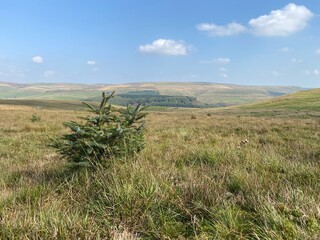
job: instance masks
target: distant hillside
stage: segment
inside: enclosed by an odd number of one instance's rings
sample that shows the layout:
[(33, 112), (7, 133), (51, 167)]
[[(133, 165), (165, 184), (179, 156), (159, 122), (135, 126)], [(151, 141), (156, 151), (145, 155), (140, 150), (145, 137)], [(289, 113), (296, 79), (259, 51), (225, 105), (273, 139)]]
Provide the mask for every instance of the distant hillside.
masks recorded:
[(290, 94), (272, 99), (267, 101), (262, 102), (243, 106), (243, 108), (250, 109), (280, 109), (297, 110), (320, 111), (320, 89), (314, 89), (312, 90), (308, 90), (297, 92), (299, 93)]
[(296, 87), (266, 86), (245, 86), (228, 84), (193, 82), (160, 82), (120, 84), (116, 85), (96, 84), (43, 83), (29, 84), (18, 84), (14, 83), (0, 82), (0, 99), (32, 99), (55, 100), (94, 100), (100, 95), (101, 91), (116, 91), (119, 96), (116, 102), (121, 104), (134, 103), (141, 101), (153, 106), (174, 106), (209, 107), (239, 105), (245, 103), (251, 103), (295, 92), (302, 90), (302, 88)]
[(79, 101), (61, 100), (47, 100), (35, 99), (37, 100), (29, 99), (0, 99), (0, 105), (5, 105), (22, 106), (26, 106), (33, 107), (37, 109), (56, 109), (63, 110), (61, 109), (68, 110), (83, 110), (84, 108), (83, 104)]
[(230, 105), (238, 105), (244, 103), (248, 103), (283, 95), (296, 92), (302, 90), (302, 88), (296, 87), (267, 86), (248, 86), (227, 84), (196, 82), (191, 83), (175, 82), (158, 82), (154, 83), (134, 83), (119, 85), (104, 86), (101, 90), (111, 90), (115, 88), (118, 92), (125, 93), (129, 91), (142, 90), (150, 90), (157, 91), (162, 95), (169, 95), (188, 96), (195, 97), (199, 102), (223, 106)]

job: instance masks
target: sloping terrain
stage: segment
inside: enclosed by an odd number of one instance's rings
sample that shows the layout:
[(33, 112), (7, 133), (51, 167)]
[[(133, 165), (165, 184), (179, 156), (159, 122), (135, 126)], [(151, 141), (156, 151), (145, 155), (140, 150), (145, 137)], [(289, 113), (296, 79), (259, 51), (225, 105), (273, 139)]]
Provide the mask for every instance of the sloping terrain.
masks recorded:
[(227, 84), (192, 82), (187, 83), (179, 82), (151, 82), (149, 83), (133, 83), (113, 85), (97, 84), (66, 84), (62, 83), (50, 84), (41, 83), (33, 84), (23, 84), (1, 83), (0, 88), (0, 98), (5, 99), (9, 98), (13, 99), (36, 99), (59, 100), (88, 100), (100, 95), (100, 91), (115, 91), (119, 94), (124, 94), (138, 92), (146, 92), (150, 91), (158, 93), (158, 95), (165, 95), (170, 97), (179, 96), (183, 96), (194, 97), (199, 104), (214, 106), (222, 106), (237, 105), (245, 103), (250, 103), (290, 93), (294, 93), (303, 89), (296, 87), (266, 86), (244, 86)]
[(29, 99), (0, 99), (0, 105), (15, 106), (27, 106), (32, 107), (36, 109), (54, 109), (75, 110), (81, 110), (83, 109), (83, 105), (81, 101), (61, 100), (49, 100), (35, 99), (37, 100)]
[(259, 103), (244, 106), (244, 108), (249, 109), (278, 109), (299, 110), (320, 111), (320, 89), (315, 89), (311, 90), (307, 90), (292, 94), (290, 94)]
[(224, 108), (208, 109), (204, 110), (200, 110), (198, 112), (205, 111), (209, 114), (222, 115), (254, 116), (256, 117), (258, 116), (272, 118), (276, 117), (281, 118), (302, 118), (306, 119), (311, 118), (320, 118), (320, 89), (313, 89), (311, 90), (307, 90), (270, 99), (250, 104), (244, 104), (239, 106), (235, 106)]
[[(287, 117), (288, 108), (279, 109), (283, 114), (275, 118), (273, 108), (269, 111), (264, 102), (263, 108), (247, 109), (240, 107), (214, 109), (180, 109), (167, 112), (149, 112), (146, 121), (146, 148), (138, 155), (124, 159), (107, 159), (109, 167), (95, 170), (70, 168), (64, 159), (49, 146), (51, 139), (66, 133), (63, 122), (72, 120), (79, 121), (76, 116), (87, 116), (87, 112), (29, 107), (35, 102), (28, 102), (29, 106), (0, 105), (2, 119), (0, 128), (0, 239), (320, 239), (319, 195), (320, 191), (320, 142), (319, 118), (314, 116), (320, 112), (316, 107), (311, 111), (293, 110), (291, 117)], [(317, 99), (318, 90), (284, 97), (283, 104), (291, 102), (290, 108), (296, 109), (293, 104), (298, 95), (305, 106)], [(33, 115), (41, 117), (37, 122), (30, 121)], [(297, 113), (304, 112), (304, 118), (299, 117)], [(256, 112), (264, 112), (260, 117)]]

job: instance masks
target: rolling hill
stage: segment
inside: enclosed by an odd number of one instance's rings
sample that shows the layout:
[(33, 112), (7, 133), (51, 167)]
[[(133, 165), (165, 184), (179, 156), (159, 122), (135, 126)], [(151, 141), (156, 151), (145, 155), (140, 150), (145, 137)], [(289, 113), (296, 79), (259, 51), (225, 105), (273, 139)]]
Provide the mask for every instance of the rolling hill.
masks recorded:
[(301, 91), (297, 93), (291, 94), (286, 95), (269, 100), (265, 101), (244, 106), (243, 107), (243, 108), (250, 109), (278, 109), (297, 110), (320, 111), (320, 89), (312, 89), (314, 90), (309, 90)]
[(298, 118), (307, 119), (314, 118), (319, 119), (320, 115), (320, 89), (314, 89), (310, 90), (306, 90), (295, 93), (273, 98), (272, 99), (264, 100), (259, 102), (228, 107), (224, 108), (208, 109), (203, 110), (199, 109), (198, 111), (201, 112), (206, 111), (210, 115), (221, 115), (226, 116), (226, 115), (249, 116), (253, 117), (284, 118), (290, 119), (293, 118)]
[[(100, 95), (101, 91), (116, 91), (117, 94), (125, 94), (128, 99), (128, 94), (137, 96), (136, 92), (142, 92), (151, 93), (154, 95), (172, 97), (180, 96), (187, 97), (192, 97), (192, 103), (187, 103), (196, 106), (207, 106), (211, 107), (218, 106), (226, 106), (237, 105), (245, 103), (251, 103), (295, 92), (302, 90), (302, 88), (296, 87), (266, 86), (246, 86), (227, 84), (196, 82), (159, 82), (137, 83), (131, 83), (114, 85), (98, 84), (81, 84), (59, 83), (46, 83), (24, 84), (9, 83), (5, 82), (0, 82), (0, 99), (32, 99), (55, 100), (92, 100)], [(152, 105), (159, 105), (157, 102)]]
[[(320, 239), (319, 199), (320, 191), (319, 184), (320, 174), (319, 89), (289, 95), (260, 103), (234, 107), (201, 109), (171, 108), (169, 112), (149, 112), (146, 119), (145, 149), (131, 157), (104, 159), (105, 164), (96, 169), (72, 167), (69, 161), (52, 148), (52, 141), (70, 132), (63, 123), (67, 121), (83, 121), (76, 117), (84, 117), (92, 114), (75, 110), (73, 105), (62, 105), (62, 102), (77, 103), (81, 101), (35, 100), (0, 100), (13, 105), (0, 105), (1, 116), (0, 127), (0, 239)], [(12, 106), (19, 102), (29, 106)], [(31, 119), (38, 117), (37, 122)]]

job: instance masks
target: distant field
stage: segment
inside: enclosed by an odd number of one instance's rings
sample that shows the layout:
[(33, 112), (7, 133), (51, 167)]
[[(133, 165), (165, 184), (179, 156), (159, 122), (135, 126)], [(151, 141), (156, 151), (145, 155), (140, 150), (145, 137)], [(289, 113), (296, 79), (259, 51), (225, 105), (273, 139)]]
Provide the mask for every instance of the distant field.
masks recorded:
[[(78, 110), (79, 104), (48, 101), (22, 101), (16, 106), (17, 100), (0, 105), (1, 116), (0, 129), (0, 239), (207, 239), (320, 239), (320, 127), (320, 104), (317, 100), (319, 89), (291, 95), (267, 102), (240, 107), (207, 109), (187, 109), (163, 108), (155, 107), (147, 116), (146, 148), (141, 154), (131, 158), (111, 160), (109, 169), (100, 169), (94, 172), (89, 169), (76, 170), (68, 167), (63, 159), (48, 146), (51, 138), (59, 136), (68, 130), (63, 126), (63, 121), (78, 120), (76, 116), (84, 116), (89, 113)], [(40, 122), (33, 122), (29, 119), (34, 114), (41, 117)]]
[(278, 117), (279, 118), (303, 118), (307, 119), (317, 117), (315, 118), (320, 118), (320, 89), (309, 90), (303, 91), (296, 93), (274, 98), (270, 100), (266, 100), (251, 104), (245, 104), (240, 106), (230, 107), (218, 109), (207, 109), (208, 113), (227, 115), (256, 116), (272, 118)]
[(36, 108), (54, 109), (75, 110), (79, 110), (83, 109), (83, 105), (82, 105), (81, 101), (71, 101), (51, 100), (41, 100), (21, 99), (11, 99), (1, 100), (0, 98), (0, 105), (24, 106), (29, 106), (38, 109)]
[[(222, 106), (237, 105), (245, 103), (250, 103), (262, 100), (269, 99), (273, 97), (296, 92), (303, 89), (298, 87), (264, 86), (244, 86), (227, 84), (207, 83), (191, 83), (169, 82), (156, 82), (154, 83), (132, 83), (116, 85), (108, 85), (98, 84), (94, 85), (68, 84), (45, 84), (41, 83), (35, 84), (23, 84), (2, 83), (0, 86), (0, 99), (34, 99), (57, 100), (86, 100), (95, 98), (103, 91), (116, 91), (117, 94), (125, 94), (137, 92), (156, 92), (161, 96), (165, 95), (178, 98), (185, 97), (196, 98), (192, 101), (187, 101), (181, 105), (208, 106)], [(162, 106), (170, 103), (173, 107), (175, 103), (157, 100), (150, 103), (156, 106)], [(121, 99), (121, 103), (125, 102), (124, 99)], [(136, 98), (132, 98), (134, 102)]]
[(302, 91), (298, 93), (286, 95), (282, 97), (276, 98), (275, 99), (263, 102), (245, 106), (243, 106), (243, 108), (250, 109), (286, 109), (295, 110), (316, 111), (320, 111), (320, 89), (313, 89), (315, 90)]
[[(24, 99), (9, 99), (1, 100), (0, 98), (0, 107), (1, 105), (8, 106), (26, 106), (30, 107), (34, 109), (48, 109), (69, 110), (84, 110), (84, 105), (83, 107), (82, 101), (78, 101), (72, 100), (74, 101), (62, 100), (42, 100), (36, 99), (38, 100)], [(154, 106), (150, 106), (146, 109), (149, 111), (172, 111), (176, 109), (177, 108), (170, 107)], [(88, 103), (93, 104), (91, 105), (96, 105), (100, 104), (96, 101), (89, 101)]]
[[(299, 113), (312, 111), (319, 112), (320, 110), (320, 89), (315, 89), (311, 90), (307, 90), (296, 93), (274, 98), (270, 100), (258, 101), (258, 103), (249, 104), (245, 104), (238, 107), (222, 108), (222, 112), (225, 114), (229, 112), (235, 113), (236, 112), (249, 113), (255, 114), (255, 111), (260, 114), (266, 113), (268, 115), (272, 114), (276, 115), (284, 112), (286, 112), (282, 110), (288, 110), (295, 114), (294, 110), (300, 110)], [(35, 99), (0, 99), (0, 104), (9, 105), (15, 105), (30, 106), (38, 108), (51, 108), (71, 110), (79, 110), (83, 109), (83, 101), (87, 102), (91, 102), (93, 104), (99, 102), (100, 96), (100, 92), (93, 97), (82, 100), (57, 100)], [(151, 110), (162, 111), (171, 109), (172, 111), (176, 107), (162, 106), (149, 106), (148, 109)], [(121, 105), (121, 99), (116, 98), (114, 102)], [(141, 95), (137, 94), (138, 98)], [(155, 96), (153, 95), (149, 95), (150, 97)], [(210, 112), (210, 109), (207, 110)]]

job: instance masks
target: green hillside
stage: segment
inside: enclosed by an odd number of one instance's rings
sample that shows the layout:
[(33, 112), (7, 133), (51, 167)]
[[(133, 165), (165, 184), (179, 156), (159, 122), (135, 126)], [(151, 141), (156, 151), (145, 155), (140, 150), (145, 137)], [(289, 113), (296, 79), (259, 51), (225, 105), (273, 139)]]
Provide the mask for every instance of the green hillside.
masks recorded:
[(37, 109), (43, 109), (41, 108), (48, 109), (55, 109), (74, 110), (81, 110), (83, 109), (83, 105), (80, 101), (62, 100), (47, 100), (35, 99), (37, 100), (29, 99), (0, 99), (0, 105), (22, 106), (26, 106), (33, 107)]
[[(101, 91), (116, 91), (117, 94), (122, 94), (122, 99), (118, 99), (116, 103), (126, 103), (135, 102), (139, 99), (145, 101), (146, 105), (157, 106), (171, 106), (176, 107), (176, 103), (181, 101), (181, 97), (183, 98), (181, 107), (198, 107), (196, 106), (205, 107), (229, 106), (255, 102), (303, 90), (298, 87), (264, 86), (244, 86), (227, 84), (196, 82), (159, 82), (137, 83), (131, 83), (114, 85), (106, 84), (87, 84), (51, 83), (21, 84), (8, 83), (0, 82), (0, 99), (32, 99), (55, 100), (83, 100), (88, 101), (100, 95)], [(136, 93), (142, 92), (149, 94), (143, 98), (138, 98)], [(149, 93), (157, 93), (156, 100), (154, 95), (151, 98)], [(128, 95), (131, 95), (129, 100)]]
[(308, 90), (275, 98), (274, 99), (262, 102), (244, 106), (243, 107), (247, 109), (278, 109), (297, 110), (320, 111), (320, 89), (315, 89), (311, 90)]
[[(307, 111), (310, 116), (310, 112), (320, 112), (320, 89), (314, 89), (299, 92), (293, 94), (289, 94), (260, 102), (259, 103), (247, 104), (229, 108), (222, 108), (218, 111), (214, 111), (216, 115), (220, 112), (224, 114), (224, 115), (229, 113), (233, 114), (236, 112), (248, 115), (259, 115), (263, 116), (270, 115), (274, 116), (277, 115), (291, 115), (292, 113), (297, 114), (296, 110), (302, 113)], [(30, 106), (38, 108), (53, 109), (79, 110), (83, 109), (82, 101), (78, 99), (68, 100), (51, 100), (38, 98), (34, 99), (0, 99), (0, 105), (5, 105)], [(117, 105), (124, 105), (127, 103), (135, 103), (131, 101), (146, 100), (150, 100), (145, 97), (147, 96), (153, 97), (152, 96), (164, 98), (169, 95), (136, 95), (137, 99), (134, 98), (126, 99), (128, 96), (135, 95), (132, 91), (127, 94), (120, 94), (114, 99), (113, 103)], [(149, 110), (153, 110), (155, 105), (158, 110), (168, 110), (166, 106), (162, 102), (158, 102), (159, 105), (146, 104)], [(93, 98), (82, 99), (88, 102), (96, 102), (99, 100), (100, 92)], [(178, 95), (176, 99), (180, 99)], [(204, 110), (198, 110), (202, 112)]]

